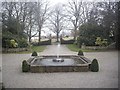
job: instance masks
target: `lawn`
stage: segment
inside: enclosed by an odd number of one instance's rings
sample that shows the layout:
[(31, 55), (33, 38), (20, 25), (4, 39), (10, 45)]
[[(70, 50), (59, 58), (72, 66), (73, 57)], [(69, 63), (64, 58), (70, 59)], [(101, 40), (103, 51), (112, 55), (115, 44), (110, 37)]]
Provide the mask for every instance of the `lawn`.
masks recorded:
[(78, 47), (76, 46), (78, 45), (73, 44), (69, 44), (65, 46), (67, 46), (67, 48), (68, 48), (72, 51), (79, 52), (77, 51), (82, 50), (84, 52), (91, 52), (102, 51), (100, 50), (96, 50), (86, 49), (82, 49)]
[(32, 51), (41, 52), (47, 47), (44, 45), (42, 46), (32, 46), (31, 49)]
[(32, 53), (34, 51), (38, 52), (42, 52), (46, 47), (45, 45), (41, 46), (32, 46), (30, 50), (28, 51), (18, 52), (19, 54), (26, 53)]
[(34, 51), (38, 52), (42, 52), (46, 47), (45, 45), (41, 46), (32, 46), (30, 50), (28, 51), (16, 52), (18, 54), (31, 53)]

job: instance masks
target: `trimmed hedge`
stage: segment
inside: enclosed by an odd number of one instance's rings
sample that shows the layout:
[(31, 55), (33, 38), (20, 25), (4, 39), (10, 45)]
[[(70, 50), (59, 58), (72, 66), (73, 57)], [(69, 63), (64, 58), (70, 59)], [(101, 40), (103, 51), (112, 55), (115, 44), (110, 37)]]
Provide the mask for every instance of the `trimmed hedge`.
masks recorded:
[(93, 60), (90, 66), (90, 70), (93, 72), (98, 72), (99, 70), (99, 65), (97, 59), (93, 59)]
[(41, 41), (40, 43), (37, 44), (40, 45), (51, 45), (51, 39), (45, 41)]
[(60, 39), (60, 43), (63, 44), (72, 44), (76, 41), (73, 39), (69, 40), (65, 40), (61, 38)]
[(24, 61), (23, 59), (22, 66), (22, 72), (28, 72), (30, 70), (30, 66), (25, 59)]
[(38, 56), (37, 52), (35, 51), (34, 51), (31, 56)]
[(80, 55), (84, 56), (83, 51), (81, 50), (79, 50), (78, 55)]
[(35, 46), (44, 45), (51, 45), (51, 39), (48, 40), (39, 42), (40, 43), (31, 43)]

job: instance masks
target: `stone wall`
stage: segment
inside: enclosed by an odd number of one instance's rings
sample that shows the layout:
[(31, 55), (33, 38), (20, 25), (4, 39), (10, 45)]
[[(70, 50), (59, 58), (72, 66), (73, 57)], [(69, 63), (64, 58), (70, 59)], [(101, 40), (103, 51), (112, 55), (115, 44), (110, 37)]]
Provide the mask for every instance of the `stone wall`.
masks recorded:
[(24, 51), (28, 51), (28, 48), (2, 48), (2, 52), (9, 53), (19, 52)]
[[(27, 60), (27, 61), (30, 66), (30, 72), (35, 73), (42, 73), (49, 72), (47, 73), (54, 72), (85, 72), (89, 71), (89, 67), (91, 63), (91, 62), (92, 61), (87, 58), (83, 56), (73, 55), (61, 55), (58, 57), (63, 58), (69, 58), (73, 59), (78, 63), (74, 65), (69, 65), (63, 66), (65, 65), (57, 66), (48, 66), (50, 65), (46, 66), (45, 66), (41, 64), (36, 64), (34, 63), (36, 59), (34, 58), (40, 58), (38, 59), (43, 58), (49, 58), (49, 59), (57, 57), (55, 55), (51, 56), (53, 55), (48, 56), (50, 55), (42, 55), (44, 56), (33, 57)], [(77, 62), (80, 61), (84, 63)]]
[(83, 49), (87, 49), (96, 50), (100, 49), (98, 50), (103, 49), (107, 49), (107, 47), (101, 46), (88, 46), (82, 45), (81, 48)]
[(84, 65), (80, 64), (82, 65), (72, 66), (34, 66), (36, 65), (30, 66), (30, 72), (35, 73), (37, 73), (50, 72), (48, 73), (53, 72), (85, 72), (89, 71), (89, 65), (87, 64), (82, 64)]

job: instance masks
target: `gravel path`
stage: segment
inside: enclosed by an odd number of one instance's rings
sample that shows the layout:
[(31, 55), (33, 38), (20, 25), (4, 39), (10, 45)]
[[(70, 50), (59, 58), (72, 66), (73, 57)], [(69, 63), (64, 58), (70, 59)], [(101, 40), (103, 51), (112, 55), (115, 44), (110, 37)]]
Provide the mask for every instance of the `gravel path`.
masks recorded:
[[(98, 72), (70, 72), (64, 73), (66, 72), (52, 73), (22, 73), (21, 67), (21, 63), (24, 59), (28, 59), (29, 58), (31, 54), (3, 54), (3, 76), (2, 76), (5, 87), (10, 88), (117, 88), (118, 86), (118, 52), (116, 51), (113, 51), (109, 52), (90, 52), (84, 53), (86, 57), (90, 58), (92, 61), (92, 59), (97, 58), (99, 62), (100, 66), (100, 71)], [(41, 55), (45, 54), (49, 55), (56, 54), (56, 50), (57, 46), (55, 45), (50, 45), (52, 46), (48, 46), (46, 50), (45, 49), (42, 53), (38, 53)], [(77, 54), (76, 52), (72, 52), (67, 49), (63, 44), (60, 48), (60, 54)]]
[(73, 52), (71, 51), (67, 48), (66, 47), (65, 45), (61, 45), (55, 44), (53, 45), (48, 45), (46, 49), (42, 52), (41, 51), (40, 55), (57, 55), (58, 52), (60, 55), (71, 55), (75, 54), (76, 56), (77, 52)]

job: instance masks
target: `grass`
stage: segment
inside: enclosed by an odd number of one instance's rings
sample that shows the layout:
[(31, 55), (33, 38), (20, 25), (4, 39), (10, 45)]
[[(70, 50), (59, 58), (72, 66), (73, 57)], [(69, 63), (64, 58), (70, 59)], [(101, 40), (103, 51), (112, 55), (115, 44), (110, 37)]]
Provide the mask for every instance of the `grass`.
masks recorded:
[(45, 45), (41, 46), (32, 46), (30, 50), (27, 51), (15, 52), (17, 54), (25, 54), (32, 53), (34, 51), (38, 52), (42, 52), (46, 47)]
[(44, 45), (42, 46), (32, 46), (31, 49), (32, 51), (41, 52), (47, 47)]
[(77, 51), (82, 50), (84, 52), (91, 52), (102, 51), (100, 50), (96, 50), (86, 49), (82, 49), (78, 47), (76, 46), (78, 45), (73, 44), (69, 44), (67, 45), (66, 45), (68, 49), (70, 49), (72, 51), (79, 52)]

